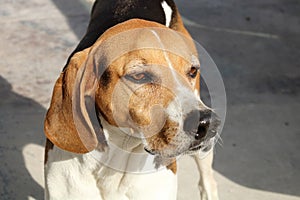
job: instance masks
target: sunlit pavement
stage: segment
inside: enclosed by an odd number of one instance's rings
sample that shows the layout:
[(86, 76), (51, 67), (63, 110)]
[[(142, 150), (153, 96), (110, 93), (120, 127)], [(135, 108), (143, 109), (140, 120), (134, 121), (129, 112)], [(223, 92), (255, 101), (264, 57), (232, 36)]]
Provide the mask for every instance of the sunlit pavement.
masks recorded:
[[(300, 2), (295, 0), (285, 1), (221, 1), (179, 0), (177, 4), (186, 24), (194, 39), (203, 45), (217, 64), (224, 80), (228, 99), (226, 124), (221, 135), (222, 139), (216, 147), (214, 168), (221, 199), (244, 200), (285, 200), (300, 199), (300, 157), (298, 152), (300, 148), (299, 106), (300, 98), (300, 55)], [(53, 86), (68, 56), (74, 48), (85, 31), (88, 21), (90, 4), (82, 0), (1, 0), (0, 5), (0, 136), (0, 199), (43, 199), (43, 118), (49, 103)], [(199, 175), (193, 160), (188, 157), (182, 157), (179, 164), (179, 199), (200, 199), (197, 187)]]

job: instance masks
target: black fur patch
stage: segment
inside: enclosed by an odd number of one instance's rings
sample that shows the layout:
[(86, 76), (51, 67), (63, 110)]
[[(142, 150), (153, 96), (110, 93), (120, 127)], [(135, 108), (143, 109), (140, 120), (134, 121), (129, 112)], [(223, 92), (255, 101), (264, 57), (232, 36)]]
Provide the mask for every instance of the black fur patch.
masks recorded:
[[(92, 10), (91, 17), (87, 31), (85, 35), (76, 48), (69, 57), (65, 67), (67, 66), (71, 58), (75, 53), (83, 50), (93, 45), (98, 38), (108, 29), (114, 26), (119, 23), (126, 21), (130, 19), (137, 18), (157, 22), (164, 25), (166, 24), (165, 14), (161, 4), (164, 0), (106, 0), (97, 0), (94, 4)], [(173, 11), (170, 25), (171, 29), (176, 21), (176, 8), (175, 3), (171, 0), (165, 0), (170, 7)]]

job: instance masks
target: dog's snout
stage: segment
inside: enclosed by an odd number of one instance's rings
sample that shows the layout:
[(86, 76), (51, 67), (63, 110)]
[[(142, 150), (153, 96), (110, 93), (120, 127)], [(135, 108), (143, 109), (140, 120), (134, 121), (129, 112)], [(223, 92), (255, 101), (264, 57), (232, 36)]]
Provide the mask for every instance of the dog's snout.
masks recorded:
[(193, 135), (196, 140), (200, 140), (206, 136), (210, 124), (211, 118), (211, 111), (209, 110), (200, 111), (198, 110), (192, 110), (187, 116), (184, 122), (184, 124), (183, 128), (186, 133)]
[(200, 117), (200, 112), (198, 110), (194, 110), (189, 113), (188, 114), (185, 119), (183, 128), (185, 132), (190, 132), (197, 131), (199, 123)]

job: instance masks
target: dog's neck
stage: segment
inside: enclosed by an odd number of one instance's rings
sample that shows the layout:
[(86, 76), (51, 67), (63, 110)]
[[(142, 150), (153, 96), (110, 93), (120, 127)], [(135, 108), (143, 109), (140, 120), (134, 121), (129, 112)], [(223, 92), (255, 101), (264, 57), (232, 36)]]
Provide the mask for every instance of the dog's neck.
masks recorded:
[(136, 173), (143, 172), (152, 172), (165, 168), (162, 164), (158, 156), (151, 155), (144, 150), (144, 142), (142, 138), (132, 136), (131, 130), (128, 128), (122, 128), (111, 125), (101, 117), (101, 122), (106, 139), (107, 139), (108, 147), (104, 152), (96, 151), (95, 156), (103, 164), (119, 171), (123, 171)]
[(105, 136), (109, 145), (112, 145), (117, 147), (121, 150), (123, 150), (129, 152), (138, 153), (142, 153), (144, 152), (143, 145), (143, 141), (141, 138), (132, 136), (131, 129), (122, 127), (118, 127), (110, 125), (108, 122), (101, 117), (101, 122)]

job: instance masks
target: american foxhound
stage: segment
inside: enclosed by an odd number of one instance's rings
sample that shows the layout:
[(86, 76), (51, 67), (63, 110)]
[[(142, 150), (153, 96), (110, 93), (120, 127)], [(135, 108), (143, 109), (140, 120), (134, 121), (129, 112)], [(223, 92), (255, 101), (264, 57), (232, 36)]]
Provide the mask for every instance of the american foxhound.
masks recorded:
[(63, 71), (55, 84), (51, 104), (46, 116), (44, 129), (47, 139), (45, 157), (45, 199), (118, 199), (150, 199), (176, 199), (177, 189), (177, 172), (176, 159), (182, 154), (192, 154), (196, 161), (201, 175), (200, 186), (202, 199), (218, 199), (216, 184), (214, 180), (212, 166), (213, 154), (209, 153), (203, 160), (199, 158), (199, 152), (211, 150), (217, 132), (219, 121), (214, 113), (201, 102), (199, 95), (200, 63), (191, 37), (183, 25), (180, 15), (173, 1), (167, 0), (143, 1), (139, 0), (96, 1), (93, 7), (91, 18), (87, 33), (70, 57)]

